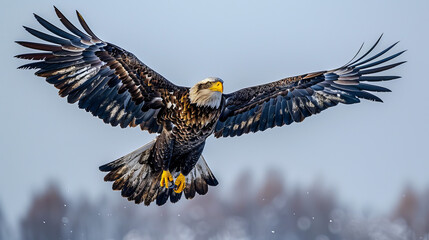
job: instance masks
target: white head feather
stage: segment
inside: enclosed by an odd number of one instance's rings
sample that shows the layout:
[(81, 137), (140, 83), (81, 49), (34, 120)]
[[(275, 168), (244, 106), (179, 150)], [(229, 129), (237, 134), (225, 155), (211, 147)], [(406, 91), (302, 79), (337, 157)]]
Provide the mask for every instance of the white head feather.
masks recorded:
[(198, 106), (205, 106), (215, 108), (219, 108), (222, 98), (222, 92), (218, 91), (214, 91), (210, 89), (206, 88), (201, 88), (201, 86), (208, 83), (209, 82), (216, 83), (214, 82), (219, 82), (223, 83), (223, 82), (220, 78), (210, 77), (205, 79), (204, 79), (193, 86), (190, 90), (189, 97), (191, 101), (191, 103), (195, 104)]

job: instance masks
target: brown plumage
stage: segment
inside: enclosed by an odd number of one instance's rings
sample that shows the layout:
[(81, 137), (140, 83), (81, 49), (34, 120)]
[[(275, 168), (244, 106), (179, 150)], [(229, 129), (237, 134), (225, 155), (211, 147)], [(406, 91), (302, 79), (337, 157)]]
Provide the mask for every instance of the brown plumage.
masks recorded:
[(198, 194), (206, 194), (209, 186), (215, 186), (219, 184), (202, 156), (206, 138), (214, 133), (216, 137), (231, 137), (303, 121), (307, 117), (339, 103), (349, 104), (357, 103), (362, 99), (377, 101), (382, 100), (369, 92), (386, 92), (390, 90), (371, 83), (395, 79), (399, 76), (372, 76), (404, 63), (400, 62), (381, 66), (402, 54), (404, 51), (385, 57), (381, 57), (396, 45), (396, 43), (384, 50), (369, 57), (378, 44), (380, 39), (362, 56), (339, 68), (327, 71), (322, 71), (286, 78), (266, 84), (247, 88), (228, 94), (223, 94), (223, 81), (218, 78), (206, 78), (190, 88), (175, 85), (137, 59), (134, 55), (115, 45), (104, 41), (97, 37), (88, 26), (81, 15), (77, 13), (79, 21), (85, 32), (74, 26), (59, 10), (55, 8), (56, 14), (69, 32), (58, 28), (37, 15), (36, 20), (53, 35), (44, 33), (24, 26), (27, 32), (51, 44), (16, 41), (22, 46), (43, 52), (16, 55), (19, 58), (38, 61), (21, 66), (20, 68), (37, 69), (36, 75), (43, 77), (57, 88), (61, 97), (67, 97), (68, 103), (74, 103), (113, 126), (130, 127), (138, 127), (151, 133), (159, 133), (155, 140), (131, 153), (100, 167), (101, 171), (108, 172), (105, 181), (113, 181), (113, 190), (121, 190), (121, 194), (129, 200), (148, 205), (155, 200), (158, 205), (163, 205), (169, 198), (171, 202), (177, 202), (183, 193), (188, 200)]

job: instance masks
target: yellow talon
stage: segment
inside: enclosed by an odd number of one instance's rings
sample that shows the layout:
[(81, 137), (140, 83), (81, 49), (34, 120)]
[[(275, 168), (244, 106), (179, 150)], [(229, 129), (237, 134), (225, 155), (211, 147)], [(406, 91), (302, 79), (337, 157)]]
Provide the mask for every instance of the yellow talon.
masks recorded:
[(161, 177), (160, 184), (161, 187), (164, 187), (164, 184), (167, 189), (168, 187), (168, 183), (173, 181), (173, 178), (171, 174), (168, 170), (163, 170)]
[(175, 182), (176, 188), (174, 191), (177, 193), (181, 193), (184, 189), (185, 188), (185, 184), (186, 180), (184, 175), (181, 172), (180, 175), (177, 177)]

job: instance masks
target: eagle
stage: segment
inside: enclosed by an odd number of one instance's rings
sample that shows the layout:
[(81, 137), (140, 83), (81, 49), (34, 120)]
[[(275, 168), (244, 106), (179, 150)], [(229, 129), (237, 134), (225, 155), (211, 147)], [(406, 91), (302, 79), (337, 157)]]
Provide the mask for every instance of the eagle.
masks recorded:
[(16, 41), (20, 46), (41, 51), (16, 56), (17, 58), (37, 61), (20, 66), (19, 69), (37, 69), (35, 75), (46, 78), (46, 81), (58, 88), (60, 97), (66, 97), (69, 103), (77, 103), (79, 108), (84, 109), (112, 126), (129, 127), (139, 127), (144, 131), (158, 134), (154, 140), (140, 148), (116, 160), (99, 167), (100, 171), (107, 172), (103, 180), (113, 182), (112, 189), (121, 191), (121, 195), (129, 200), (138, 203), (163, 205), (169, 200), (174, 203), (180, 200), (183, 193), (186, 199), (194, 198), (197, 193), (204, 196), (208, 191), (208, 186), (217, 186), (218, 182), (202, 155), (206, 140), (212, 134), (217, 138), (239, 136), (302, 121), (306, 118), (338, 104), (350, 104), (359, 103), (361, 98), (382, 103), (382, 100), (370, 92), (389, 92), (389, 89), (373, 84), (377, 82), (397, 79), (401, 76), (385, 75), (372, 75), (388, 70), (404, 63), (405, 61), (391, 63), (393, 59), (401, 55), (404, 51), (386, 55), (398, 42), (379, 52), (373, 53), (382, 36), (365, 53), (361, 54), (362, 45), (356, 55), (346, 64), (338, 68), (299, 75), (260, 85), (246, 88), (230, 93), (224, 93), (224, 81), (217, 77), (209, 77), (190, 87), (179, 86), (171, 82), (147, 66), (131, 53), (111, 43), (102, 40), (94, 34), (78, 11), (76, 11), (78, 19), (84, 31), (72, 24), (58, 9), (54, 7), (57, 16), (67, 30), (61, 29), (35, 14), (36, 20), (50, 33), (46, 33), (24, 26), (26, 32), (48, 43)]

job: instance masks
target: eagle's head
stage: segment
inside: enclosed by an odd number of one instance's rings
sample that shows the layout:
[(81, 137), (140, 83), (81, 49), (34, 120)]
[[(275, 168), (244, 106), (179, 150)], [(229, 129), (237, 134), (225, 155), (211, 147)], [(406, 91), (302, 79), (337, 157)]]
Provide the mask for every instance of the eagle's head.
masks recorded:
[(209, 77), (199, 82), (190, 89), (189, 97), (192, 103), (198, 106), (206, 107), (219, 108), (222, 99), (223, 87), (223, 80), (219, 78), (213, 77)]

